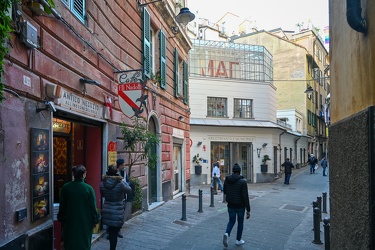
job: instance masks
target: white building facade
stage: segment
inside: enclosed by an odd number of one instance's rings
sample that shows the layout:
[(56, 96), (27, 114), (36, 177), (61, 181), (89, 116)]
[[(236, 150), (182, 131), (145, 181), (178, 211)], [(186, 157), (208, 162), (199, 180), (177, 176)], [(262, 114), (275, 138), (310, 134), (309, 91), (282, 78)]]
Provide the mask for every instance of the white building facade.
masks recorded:
[[(285, 126), (277, 121), (276, 88), (272, 83), (273, 77), (273, 64), (272, 55), (262, 46), (202, 40), (193, 40), (193, 47), (189, 55), (189, 92), (190, 98), (189, 105), (191, 110), (190, 123), (190, 131), (191, 159), (198, 154), (203, 160), (201, 164), (202, 168), (197, 170), (192, 160), (191, 185), (198, 184), (211, 183), (211, 170), (214, 162), (219, 162), (223, 180), (226, 175), (231, 174), (232, 165), (237, 162), (241, 167), (243, 176), (251, 183), (272, 181), (281, 174), (281, 165), (287, 157), (296, 164), (301, 164), (307, 161), (307, 138), (298, 132), (292, 132), (291, 126)], [(264, 155), (268, 155), (270, 159), (266, 163), (267, 167), (261, 167)]]

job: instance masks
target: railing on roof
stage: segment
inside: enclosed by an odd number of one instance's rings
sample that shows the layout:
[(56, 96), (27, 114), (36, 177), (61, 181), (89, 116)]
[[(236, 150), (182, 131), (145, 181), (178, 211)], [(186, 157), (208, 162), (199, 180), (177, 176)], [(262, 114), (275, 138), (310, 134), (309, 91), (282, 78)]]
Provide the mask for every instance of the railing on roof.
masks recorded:
[(273, 59), (271, 53), (263, 46), (208, 40), (192, 40), (193, 46), (189, 54), (189, 58), (190, 76), (238, 79), (242, 80), (259, 81), (265, 82), (273, 80)]

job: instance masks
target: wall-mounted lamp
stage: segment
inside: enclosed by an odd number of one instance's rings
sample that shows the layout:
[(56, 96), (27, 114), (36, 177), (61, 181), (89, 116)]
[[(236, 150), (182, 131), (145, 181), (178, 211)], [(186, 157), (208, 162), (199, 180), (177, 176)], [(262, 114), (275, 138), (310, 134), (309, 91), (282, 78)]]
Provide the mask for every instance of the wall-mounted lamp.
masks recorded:
[(184, 7), (185, 8), (181, 8), (180, 12), (175, 18), (175, 20), (179, 23), (180, 23), (186, 26), (187, 24), (195, 19), (195, 15), (194, 14), (190, 12), (188, 8)]
[(202, 141), (198, 141), (197, 146), (200, 146), (202, 143)]
[(36, 109), (37, 114), (38, 113), (44, 110), (56, 112), (56, 109), (53, 102), (46, 100), (45, 100), (42, 102), (46, 105), (45, 106), (44, 108), (39, 108), (37, 105)]
[(309, 95), (310, 95), (314, 92), (313, 88), (309, 85), (305, 91), (303, 92), (305, 93)]
[(158, 2), (164, 1), (162, 0), (156, 0), (144, 3), (142, 3), (142, 0), (138, 0), (137, 4), (138, 6), (138, 11), (140, 12), (143, 7), (148, 5), (151, 4)]
[(183, 116), (179, 116), (178, 119), (179, 121), (183, 120)]
[(262, 148), (257, 148), (257, 155), (259, 159), (260, 157), (260, 155)]
[(266, 147), (268, 144), (269, 143), (263, 143), (262, 147)]
[(100, 86), (100, 83), (94, 80), (92, 80), (84, 78), (80, 78), (80, 83), (84, 84), (83, 89), (82, 91), (84, 95), (87, 93), (86, 88), (86, 84), (94, 85), (99, 86)]

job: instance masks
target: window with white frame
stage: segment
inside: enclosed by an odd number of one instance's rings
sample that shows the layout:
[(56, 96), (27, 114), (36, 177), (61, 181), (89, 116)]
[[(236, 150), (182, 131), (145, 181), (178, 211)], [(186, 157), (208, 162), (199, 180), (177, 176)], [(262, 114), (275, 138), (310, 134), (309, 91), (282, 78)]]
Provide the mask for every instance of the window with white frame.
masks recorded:
[(237, 118), (253, 118), (253, 100), (251, 99), (239, 99), (235, 98), (234, 101), (234, 117)]
[(227, 117), (227, 98), (215, 97), (207, 97), (207, 116), (216, 117)]
[(86, 15), (86, 7), (85, 0), (61, 0), (70, 10), (82, 23), (85, 23)]

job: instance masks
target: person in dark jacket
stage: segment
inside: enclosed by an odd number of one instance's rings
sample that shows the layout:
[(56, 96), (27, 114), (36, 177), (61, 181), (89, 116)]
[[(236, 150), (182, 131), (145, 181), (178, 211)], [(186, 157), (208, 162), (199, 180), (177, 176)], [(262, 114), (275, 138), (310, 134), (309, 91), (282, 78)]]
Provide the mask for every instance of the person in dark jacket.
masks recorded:
[(310, 174), (316, 173), (315, 172), (315, 166), (317, 162), (317, 158), (313, 155), (315, 154), (311, 154), (307, 162), (308, 164), (309, 162), (310, 168)]
[(84, 182), (84, 180), (86, 173), (86, 168), (82, 165), (77, 165), (72, 168), (72, 172), (74, 177), (74, 180), (65, 184), (62, 188), (60, 196), (60, 200), (59, 211), (57, 217), (62, 224), (62, 229), (64, 245), (64, 249), (69, 250), (87, 250), (91, 249), (92, 232), (95, 225), (99, 223), (99, 215), (97, 211), (95, 193), (93, 188)]
[(286, 158), (286, 160), (281, 166), (285, 167), (284, 168), (284, 172), (285, 176), (284, 184), (289, 185), (290, 178), (292, 173), (292, 168), (294, 168), (294, 165), (291, 163), (289, 158)]
[(115, 250), (117, 245), (117, 240), (118, 234), (120, 230), (124, 223), (124, 195), (132, 191), (130, 187), (127, 183), (123, 181), (123, 177), (118, 174), (118, 170), (116, 166), (111, 165), (108, 167), (108, 171), (106, 175), (104, 175), (100, 184), (100, 192), (102, 196), (105, 200), (104, 201), (102, 212), (102, 223), (108, 226), (107, 230), (109, 235), (110, 246), (110, 250)]
[(327, 161), (325, 157), (323, 157), (323, 159), (321, 161), (321, 165), (323, 169), (323, 176), (328, 176), (326, 175)]
[(228, 207), (229, 222), (227, 223), (226, 232), (223, 237), (223, 244), (226, 248), (228, 245), (228, 240), (232, 230), (236, 222), (236, 216), (237, 218), (237, 228), (236, 245), (242, 245), (246, 242), (240, 238), (242, 237), (245, 209), (247, 211), (246, 215), (246, 219), (250, 219), (250, 203), (249, 199), (247, 181), (240, 175), (241, 169), (239, 165), (235, 163), (232, 169), (233, 173), (225, 178), (224, 185), (224, 194), (226, 195), (227, 209)]

